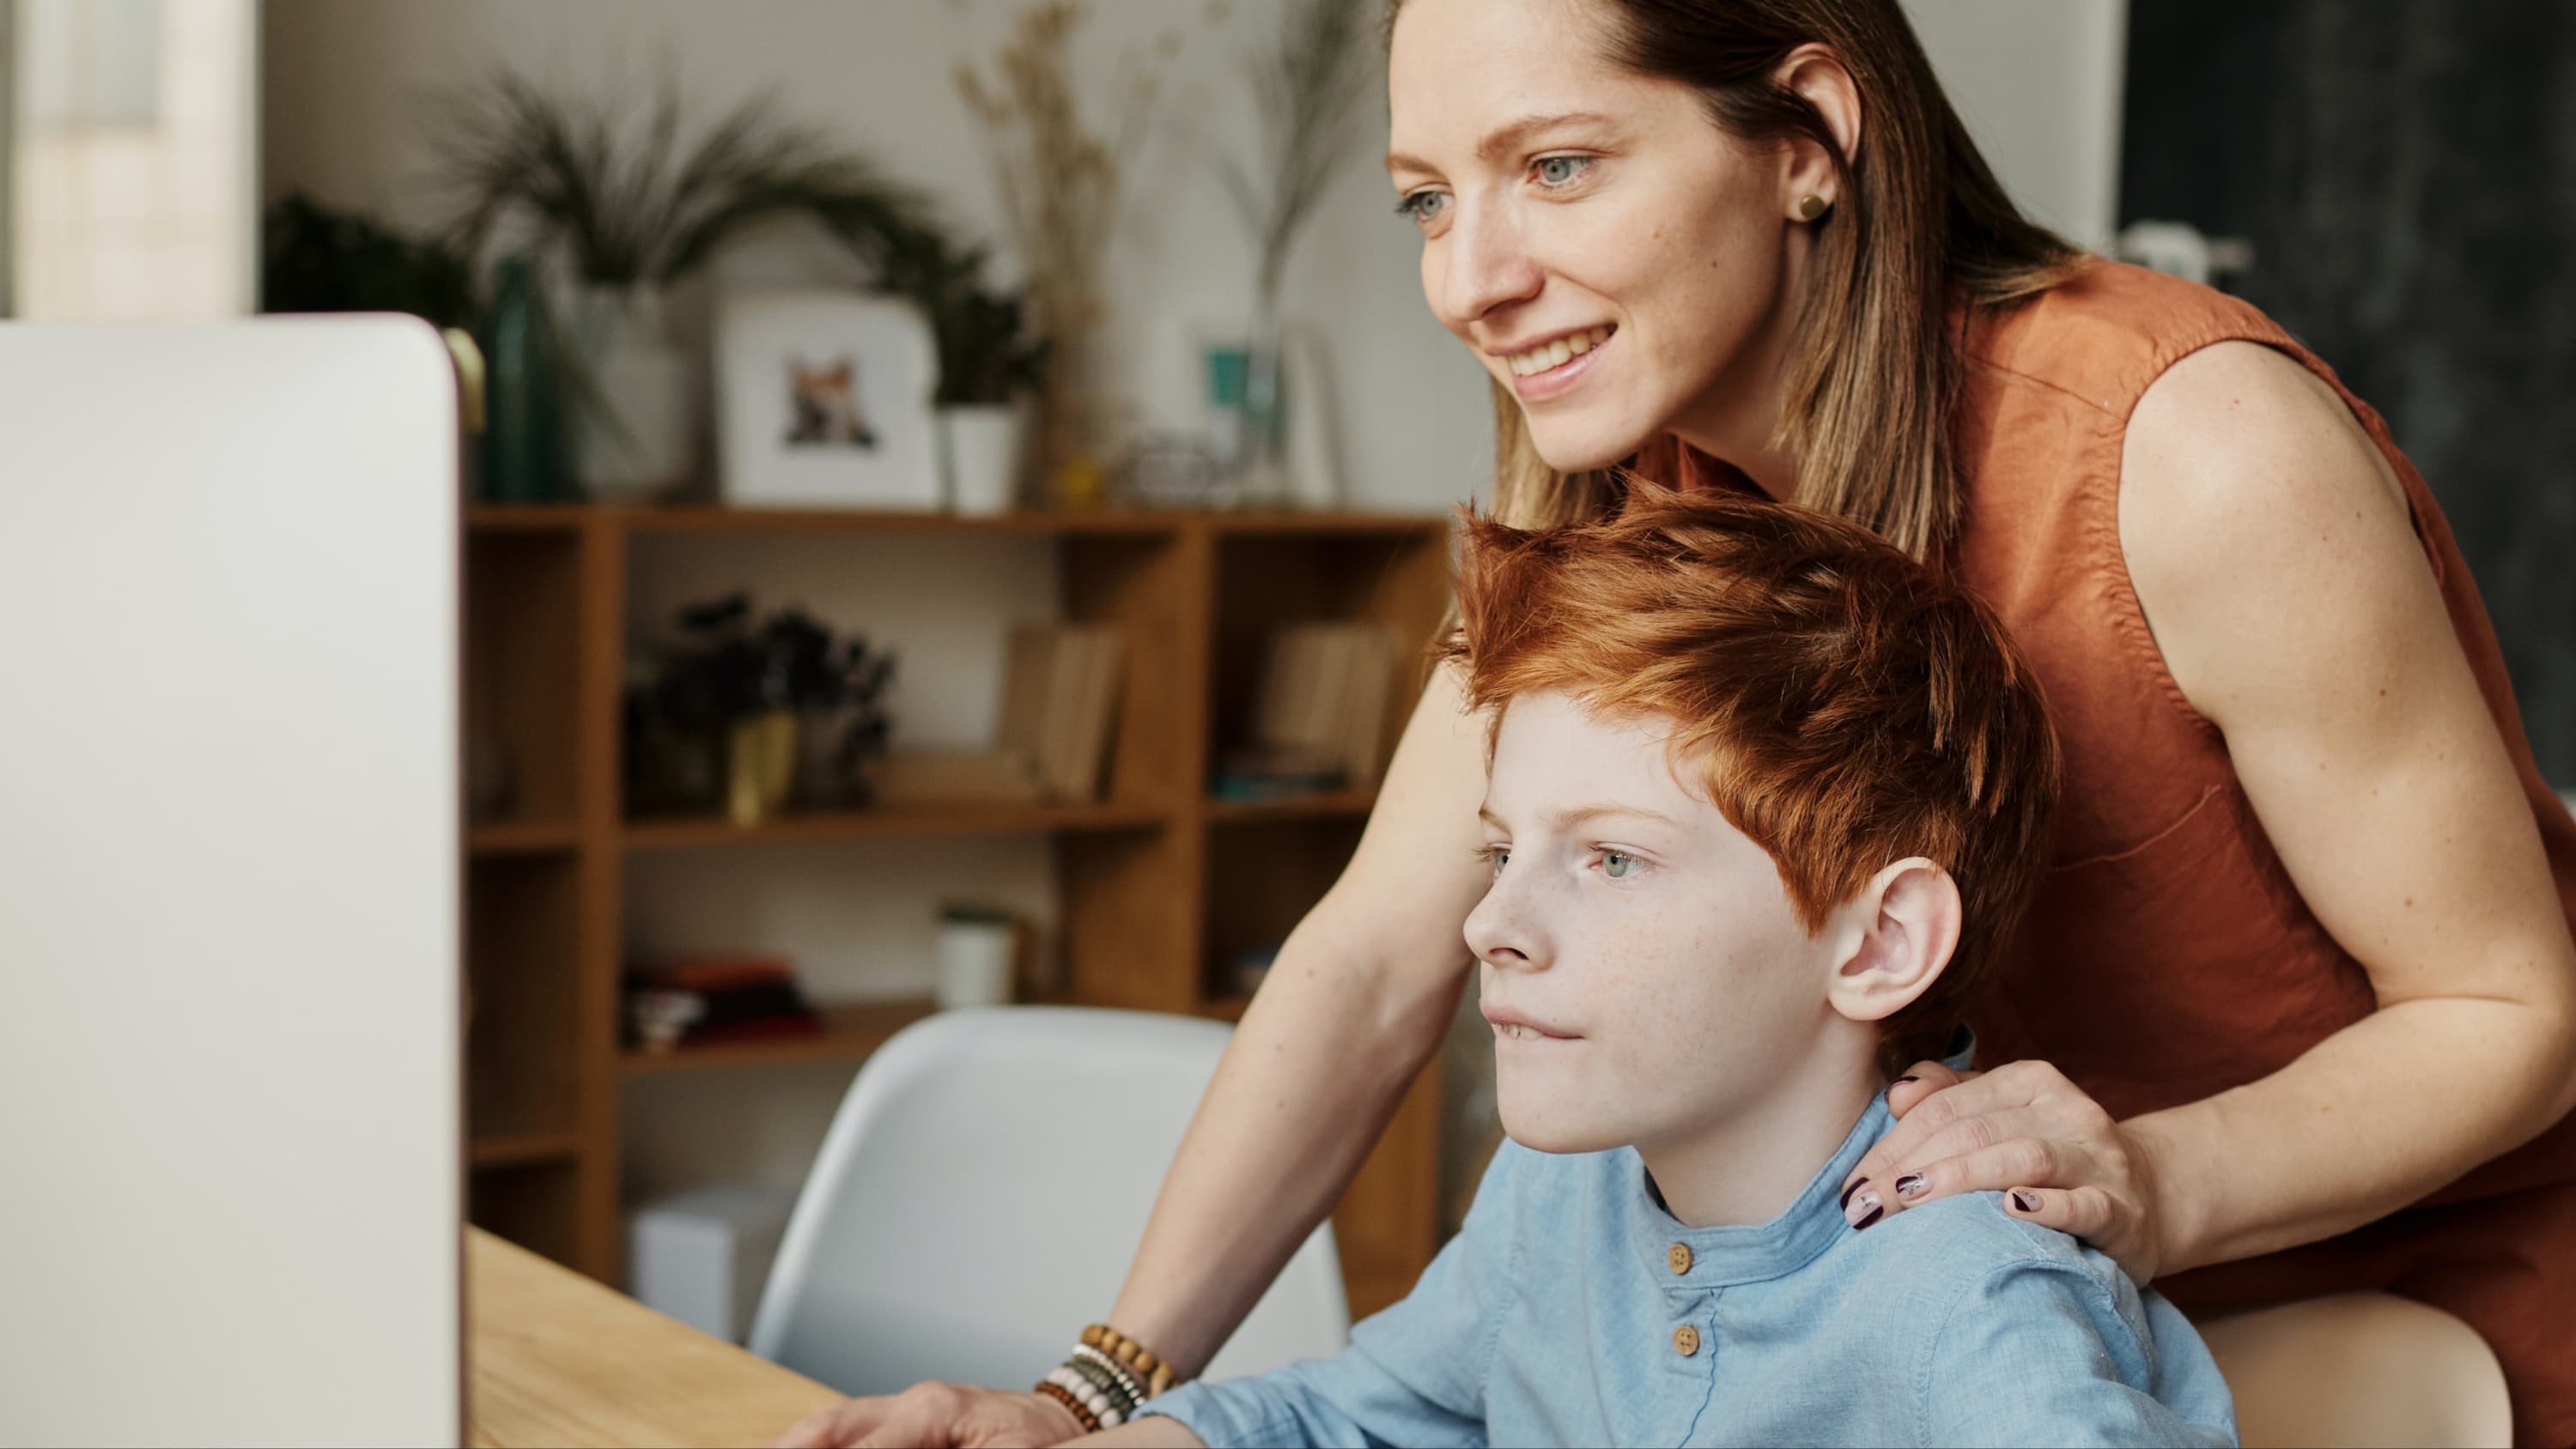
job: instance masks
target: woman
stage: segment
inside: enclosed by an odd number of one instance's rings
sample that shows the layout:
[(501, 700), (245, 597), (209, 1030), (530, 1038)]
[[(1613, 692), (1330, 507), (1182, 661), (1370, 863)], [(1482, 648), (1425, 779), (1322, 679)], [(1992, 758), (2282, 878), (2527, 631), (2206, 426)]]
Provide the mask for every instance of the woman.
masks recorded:
[[(1401, 0), (1390, 34), (1391, 178), (1422, 238), (1425, 298), (1496, 382), (1500, 517), (1530, 524), (1618, 507), (1617, 464), (1689, 486), (1749, 488), (1835, 510), (1960, 573), (2001, 611), (2049, 692), (2068, 766), (2058, 860), (1979, 1029), (1983, 1077), (1923, 1066), (1894, 1092), (1902, 1123), (1856, 1170), (1851, 1193), (1892, 1213), (1958, 1191), (2015, 1189), (2030, 1219), (2078, 1234), (2198, 1312), (2362, 1288), (2420, 1297), (2476, 1326), (2506, 1365), (2521, 1443), (2576, 1443), (2576, 1368), (2545, 1285), (2576, 1281), (2576, 828), (2534, 771), (2476, 593), (2432, 498), (2373, 413), (2259, 313), (2203, 289), (2085, 258), (2016, 214), (1942, 98), (1894, 0)], [(1471, 860), (1483, 780), (1476, 732), (1445, 675), (1426, 689), (1352, 864), (1287, 942), (1200, 1109), (1109, 1324), (1187, 1374), (1204, 1362), (1339, 1193), (1450, 1018), (1469, 962), (1459, 928), (1487, 882)], [(1046, 1442), (1075, 1428), (1052, 1399), (928, 1385), (799, 1425), (801, 1442)]]

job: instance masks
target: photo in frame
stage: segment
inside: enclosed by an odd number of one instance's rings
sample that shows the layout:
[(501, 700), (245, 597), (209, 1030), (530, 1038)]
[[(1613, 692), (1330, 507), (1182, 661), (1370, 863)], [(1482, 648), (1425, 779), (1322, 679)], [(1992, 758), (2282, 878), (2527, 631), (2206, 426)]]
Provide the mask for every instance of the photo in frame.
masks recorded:
[(716, 338), (720, 487), (725, 502), (739, 506), (938, 511), (943, 505), (933, 406), (938, 373), (936, 345), (926, 320), (909, 303), (845, 290), (803, 289), (730, 294), (719, 304)]

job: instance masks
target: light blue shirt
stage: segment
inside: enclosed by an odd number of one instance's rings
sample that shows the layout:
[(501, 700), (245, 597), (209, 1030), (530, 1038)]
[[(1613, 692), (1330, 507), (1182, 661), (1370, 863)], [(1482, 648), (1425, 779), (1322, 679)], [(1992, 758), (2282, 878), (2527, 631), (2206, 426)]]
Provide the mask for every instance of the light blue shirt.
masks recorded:
[(1357, 1325), (1347, 1352), (1254, 1377), (1181, 1386), (1140, 1410), (1175, 1417), (1212, 1446), (1289, 1445), (2235, 1445), (2232, 1397), (2200, 1338), (2176, 1308), (2075, 1238), (2009, 1217), (1995, 1192), (1938, 1199), (1854, 1232), (1837, 1207), (1840, 1184), (1894, 1119), (1876, 1097), (1833, 1157), (1784, 1214), (1764, 1225), (1688, 1229), (1665, 1211), (1635, 1150), (1549, 1156), (1506, 1141), (1488, 1171), (1462, 1231), (1439, 1253), (1407, 1299)]

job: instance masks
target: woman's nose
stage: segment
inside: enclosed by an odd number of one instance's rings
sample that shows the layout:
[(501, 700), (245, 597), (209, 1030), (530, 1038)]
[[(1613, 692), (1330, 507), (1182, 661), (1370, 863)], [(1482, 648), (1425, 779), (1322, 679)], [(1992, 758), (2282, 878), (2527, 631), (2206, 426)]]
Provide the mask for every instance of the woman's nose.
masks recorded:
[(1472, 215), (1464, 202), (1457, 202), (1461, 212), (1451, 223), (1449, 243), (1440, 264), (1445, 268), (1432, 301), (1453, 326), (1469, 326), (1499, 309), (1536, 296), (1544, 275), (1525, 249), (1517, 224), (1508, 213), (1490, 210)]

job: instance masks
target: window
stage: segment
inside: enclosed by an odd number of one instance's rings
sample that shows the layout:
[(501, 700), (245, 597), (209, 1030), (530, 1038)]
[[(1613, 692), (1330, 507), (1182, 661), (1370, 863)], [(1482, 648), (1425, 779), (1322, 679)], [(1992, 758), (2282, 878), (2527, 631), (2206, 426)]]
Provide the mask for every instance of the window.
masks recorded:
[(26, 319), (191, 320), (242, 314), (256, 306), (256, 0), (15, 0), (8, 40), (7, 310)]

